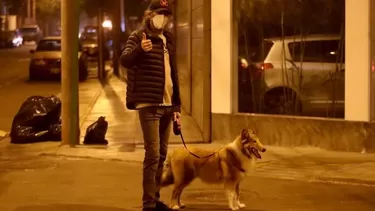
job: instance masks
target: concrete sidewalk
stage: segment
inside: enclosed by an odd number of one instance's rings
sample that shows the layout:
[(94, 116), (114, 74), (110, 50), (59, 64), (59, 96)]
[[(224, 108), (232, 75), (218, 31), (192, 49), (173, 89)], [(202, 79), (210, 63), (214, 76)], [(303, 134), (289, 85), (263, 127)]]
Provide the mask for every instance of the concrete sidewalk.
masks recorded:
[[(75, 148), (71, 148), (66, 146), (60, 146), (60, 143), (43, 143), (20, 145), (9, 145), (9, 139), (5, 138), (0, 143), (1, 152), (12, 156), (12, 154), (25, 154), (35, 156), (44, 156), (82, 158), (108, 160), (141, 163), (143, 159), (144, 153), (141, 143), (142, 137), (136, 112), (125, 109), (125, 91), (126, 87), (123, 81), (115, 77), (111, 77), (107, 85), (103, 85), (96, 80), (90, 80), (84, 83), (80, 84), (79, 90), (80, 100), (80, 113), (81, 139), (83, 139), (87, 126), (93, 123), (100, 116), (105, 116), (109, 124), (108, 131), (106, 137), (109, 141), (109, 146), (86, 146), (80, 145)], [(364, 154), (341, 152), (334, 152), (323, 150), (316, 148), (294, 148), (272, 147), (270, 146), (259, 162), (253, 175), (261, 177), (269, 177), (298, 180), (357, 184), (368, 185), (375, 185), (375, 154)], [(200, 140), (200, 135), (197, 131), (192, 120), (187, 115), (182, 117), (183, 125), (183, 130), (187, 139), (191, 142), (196, 142)], [(223, 147), (220, 143), (204, 144), (197, 144), (189, 143), (187, 147), (200, 147), (214, 150)], [(171, 148), (182, 147), (180, 138), (171, 134)]]
[[(101, 116), (105, 117), (109, 124), (106, 138), (109, 142), (110, 145), (125, 144), (123, 143), (132, 144), (141, 144), (143, 139), (137, 114), (137, 112), (133, 110), (128, 110), (125, 105), (126, 91), (126, 83), (122, 80), (114, 76), (109, 78), (107, 85), (106, 83), (100, 93), (91, 95), (94, 102), (89, 107), (81, 106), (82, 110), (86, 110), (86, 115), (81, 118), (81, 141), (82, 143), (87, 127), (97, 120)], [(182, 112), (182, 130), (185, 131), (185, 141), (189, 143), (199, 143), (202, 139), (201, 133), (194, 119), (186, 113)], [(179, 137), (171, 136), (171, 143), (180, 143), (181, 141)], [(171, 135), (174, 133), (171, 130)]]

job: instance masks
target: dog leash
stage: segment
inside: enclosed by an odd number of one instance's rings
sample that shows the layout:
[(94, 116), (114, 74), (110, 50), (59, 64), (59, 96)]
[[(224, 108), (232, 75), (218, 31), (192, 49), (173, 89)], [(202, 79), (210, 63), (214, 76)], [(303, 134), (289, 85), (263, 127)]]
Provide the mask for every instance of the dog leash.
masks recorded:
[(212, 153), (203, 157), (201, 157), (190, 151), (187, 147), (183, 137), (182, 132), (180, 132), (180, 137), (184, 146), (185, 149), (192, 155), (197, 158), (201, 159), (205, 159), (210, 157), (217, 153), (217, 152)]
[(205, 159), (210, 157), (217, 153), (217, 152), (212, 153), (203, 157), (201, 157), (190, 151), (187, 146), (184, 139), (182, 132), (180, 128), (180, 126), (177, 121), (173, 121), (173, 131), (175, 135), (179, 135), (184, 146), (184, 147), (190, 154), (199, 159)]

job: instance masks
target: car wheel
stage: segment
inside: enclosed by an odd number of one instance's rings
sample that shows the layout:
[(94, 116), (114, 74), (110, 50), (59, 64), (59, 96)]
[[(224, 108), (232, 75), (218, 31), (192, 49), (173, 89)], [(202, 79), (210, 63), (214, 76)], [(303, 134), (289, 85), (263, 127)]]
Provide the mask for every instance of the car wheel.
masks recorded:
[(38, 78), (34, 72), (30, 70), (29, 71), (29, 80), (31, 81), (38, 80)]
[(300, 100), (294, 91), (286, 89), (288, 91), (284, 91), (284, 89), (280, 90), (274, 90), (269, 92), (264, 95), (263, 100), (263, 109), (264, 113), (268, 114), (289, 115), (299, 115), (302, 111), (302, 104)]
[(79, 64), (79, 81), (83, 81), (87, 80), (88, 76), (88, 70), (87, 63), (83, 60), (80, 59)]
[(83, 81), (87, 80), (88, 76), (88, 70), (87, 69), (83, 69), (79, 71), (79, 81)]

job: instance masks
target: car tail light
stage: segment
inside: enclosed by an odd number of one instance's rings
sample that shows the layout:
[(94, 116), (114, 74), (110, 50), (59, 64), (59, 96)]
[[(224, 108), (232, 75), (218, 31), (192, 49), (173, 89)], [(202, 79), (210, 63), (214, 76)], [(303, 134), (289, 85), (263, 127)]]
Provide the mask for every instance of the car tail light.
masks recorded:
[(270, 69), (274, 67), (271, 63), (257, 63), (256, 65), (255, 63), (255, 68), (252, 68), (251, 72), (254, 79), (260, 79), (262, 77), (265, 70)]
[(271, 63), (263, 63), (261, 64), (260, 65), (260, 69), (263, 70), (270, 69), (274, 67)]

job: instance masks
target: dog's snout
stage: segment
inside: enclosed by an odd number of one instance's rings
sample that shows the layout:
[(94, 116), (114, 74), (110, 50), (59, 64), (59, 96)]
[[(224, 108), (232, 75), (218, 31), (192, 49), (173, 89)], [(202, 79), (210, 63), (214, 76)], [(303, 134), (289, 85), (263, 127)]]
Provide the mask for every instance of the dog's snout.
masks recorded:
[(266, 152), (266, 148), (263, 148), (261, 152)]

